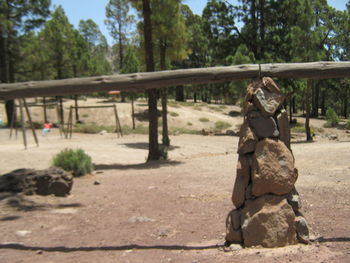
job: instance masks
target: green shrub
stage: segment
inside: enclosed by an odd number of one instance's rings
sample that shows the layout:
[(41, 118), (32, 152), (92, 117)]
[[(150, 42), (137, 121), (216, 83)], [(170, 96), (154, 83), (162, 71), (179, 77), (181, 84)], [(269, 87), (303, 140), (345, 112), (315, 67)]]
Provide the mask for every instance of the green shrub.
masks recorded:
[(175, 128), (171, 128), (169, 132), (170, 135), (189, 134), (201, 134), (201, 131), (199, 130), (195, 130), (179, 127)]
[(55, 155), (52, 162), (53, 166), (59, 167), (67, 171), (73, 172), (72, 173), (74, 177), (82, 176), (89, 173), (93, 170), (93, 166), (92, 164), (91, 157), (85, 153), (82, 149), (72, 150), (74, 149), (66, 149)]
[(223, 121), (217, 121), (215, 124), (215, 131), (221, 131), (225, 129), (230, 128), (232, 125), (230, 123)]
[(180, 115), (178, 113), (174, 112), (170, 112), (170, 116), (174, 117), (178, 117)]
[(193, 124), (191, 122), (187, 122), (187, 125), (192, 126)]
[(124, 135), (133, 134), (148, 134), (149, 132), (149, 130), (147, 126), (139, 125), (134, 128), (136, 129), (132, 129), (132, 127), (124, 125), (122, 128), (123, 133)]
[(331, 108), (328, 108), (326, 112), (327, 127), (328, 126), (335, 127), (339, 122), (339, 118), (335, 111)]
[(346, 122), (346, 129), (350, 130), (350, 117)]
[(203, 117), (198, 120), (201, 122), (207, 122), (211, 121), (207, 118)]

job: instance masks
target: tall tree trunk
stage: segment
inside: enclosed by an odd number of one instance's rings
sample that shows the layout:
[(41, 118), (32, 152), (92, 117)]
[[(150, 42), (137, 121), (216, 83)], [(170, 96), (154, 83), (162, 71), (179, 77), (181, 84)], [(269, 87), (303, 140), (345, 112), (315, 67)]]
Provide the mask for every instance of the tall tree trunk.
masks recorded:
[(307, 141), (311, 141), (313, 140), (312, 137), (309, 123), (310, 121), (310, 100), (312, 87), (313, 85), (312, 80), (307, 80), (307, 86), (305, 94), (305, 102), (306, 114), (305, 125), (306, 139)]
[(197, 92), (194, 92), (193, 95), (194, 103), (197, 103)]
[(343, 114), (342, 114), (346, 119), (348, 116), (348, 92), (347, 87), (344, 87), (344, 91), (343, 106)]
[(184, 90), (184, 86), (182, 85), (178, 85), (180, 86), (176, 86), (176, 93), (175, 100), (178, 101), (183, 102), (185, 101)]
[[(149, 124), (149, 151), (147, 161), (156, 160), (160, 160), (160, 154), (158, 140), (158, 127), (157, 104), (157, 89), (151, 89), (147, 91), (148, 95)], [(143, 22), (144, 30), (144, 44), (145, 52), (146, 68), (147, 72), (153, 72), (155, 68), (154, 67), (153, 44), (152, 41), (152, 30), (151, 17), (150, 0), (143, 0), (143, 12), (144, 24)]]
[[(3, 37), (9, 34), (5, 34), (6, 29), (1, 26), (3, 25), (0, 25), (0, 82), (3, 83), (8, 83), (10, 79), (9, 72), (9, 59), (8, 42), (8, 38)], [(7, 126), (10, 127), (11, 123), (16, 121), (17, 119), (17, 115), (15, 111), (15, 101), (13, 100), (7, 100), (9, 101), (5, 101), (5, 105), (7, 120)]]
[(291, 94), (291, 97), (289, 99), (289, 122), (292, 123), (293, 119), (293, 99)]
[(76, 95), (74, 96), (75, 106), (75, 115), (76, 123), (79, 123), (80, 122), (79, 117), (78, 101), (78, 95)]
[(326, 97), (326, 91), (324, 88), (321, 93), (321, 115), (324, 116), (326, 115), (326, 107), (325, 103)]
[[(161, 93), (162, 114), (162, 144), (167, 147), (170, 146), (170, 141), (168, 129), (167, 112), (167, 88), (162, 88)], [(160, 69), (162, 70), (166, 70), (166, 51), (167, 47), (166, 45), (166, 41), (160, 40), (160, 45), (159, 49), (160, 53)]]
[(48, 122), (47, 111), (46, 101), (46, 97), (43, 97), (43, 107), (44, 121), (46, 124)]
[(132, 94), (131, 97), (132, 114), (132, 129), (134, 130), (136, 129), (135, 122), (135, 116), (134, 101), (134, 94)]

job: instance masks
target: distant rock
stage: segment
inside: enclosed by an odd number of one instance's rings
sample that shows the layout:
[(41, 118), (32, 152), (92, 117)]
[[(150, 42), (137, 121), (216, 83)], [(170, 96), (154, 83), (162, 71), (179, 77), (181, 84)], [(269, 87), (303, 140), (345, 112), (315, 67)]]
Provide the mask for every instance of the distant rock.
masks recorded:
[(52, 167), (45, 170), (21, 169), (15, 170), (11, 172), (0, 177), (0, 192), (12, 192), (17, 193), (21, 192), (27, 195), (31, 195), (35, 194), (42, 195), (48, 195), (52, 194), (56, 196), (65, 196), (69, 194), (73, 184), (73, 178), (72, 174), (67, 172), (60, 168)]

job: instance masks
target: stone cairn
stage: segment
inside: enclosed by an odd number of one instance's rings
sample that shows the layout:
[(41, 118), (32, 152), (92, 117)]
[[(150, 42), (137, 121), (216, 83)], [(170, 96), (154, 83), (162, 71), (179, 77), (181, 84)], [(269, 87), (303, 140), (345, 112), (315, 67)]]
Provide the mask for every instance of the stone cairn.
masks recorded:
[(259, 246), (272, 248), (296, 244), (298, 242), (309, 243), (309, 233), (306, 221), (300, 212), (301, 204), (299, 196), (294, 185), (298, 176), (298, 171), (294, 166), (294, 158), (290, 145), (290, 133), (288, 116), (282, 105), (284, 97), (279, 88), (271, 78), (265, 77), (254, 82), (248, 86), (243, 109), (244, 121), (241, 127), (238, 149), (239, 156), (237, 166), (237, 172), (232, 195), (232, 201), (235, 207), (228, 215), (226, 222), (226, 244), (239, 243), (246, 247)]

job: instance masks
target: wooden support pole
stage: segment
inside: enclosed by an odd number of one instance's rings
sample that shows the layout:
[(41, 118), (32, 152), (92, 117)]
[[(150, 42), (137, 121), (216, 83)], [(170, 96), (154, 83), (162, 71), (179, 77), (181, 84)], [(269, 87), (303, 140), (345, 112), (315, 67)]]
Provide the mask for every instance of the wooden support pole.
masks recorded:
[(114, 90), (127, 91), (140, 91), (150, 89), (189, 84), (214, 83), (237, 80), (251, 79), (258, 78), (260, 72), (261, 77), (267, 76), (275, 78), (294, 79), (318, 79), (341, 78), (350, 77), (350, 62), (324, 62), (297, 63), (281, 63), (261, 64), (261, 71), (259, 71), (259, 65), (255, 64), (249, 64), (224, 67), (199, 68), (195, 69), (183, 69), (167, 71), (139, 73), (125, 74), (106, 76), (57, 80), (28, 82), (20, 83), (8, 83), (0, 84), (0, 99), (7, 100), (17, 98), (45, 96), (56, 96), (86, 94), (94, 92), (105, 92)]
[(25, 108), (28, 120), (33, 134), (33, 136), (37, 145), (37, 147), (39, 147), (39, 143), (36, 133), (35, 128), (33, 124), (29, 109), (28, 107), (25, 99), (21, 99), (23, 100), (24, 108)]
[(62, 122), (60, 116), (59, 110), (59, 106), (60, 105), (56, 104), (56, 108), (57, 118), (59, 130), (60, 135), (62, 138), (63, 132), (62, 126), (61, 124)]
[(134, 94), (132, 94), (131, 97), (132, 114), (132, 128), (134, 131), (136, 127), (135, 126), (135, 117), (134, 102)]
[[(16, 107), (17, 107), (15, 103), (14, 108), (14, 110), (12, 112), (12, 116), (10, 126), (10, 133), (9, 138), (12, 139), (12, 135), (15, 124), (15, 117), (17, 109)], [(18, 133), (17, 131), (17, 127), (15, 127), (15, 128), (16, 140), (17, 138)]]
[(117, 108), (115, 104), (114, 105), (114, 110), (116, 122), (116, 131), (118, 135), (119, 138), (119, 134), (122, 138), (123, 135), (122, 133), (122, 129), (120, 124), (119, 117), (117, 112)]
[(46, 97), (43, 97), (43, 109), (44, 119), (44, 123), (47, 123), (48, 122), (47, 113), (47, 112)]
[(27, 149), (27, 141), (26, 132), (25, 125), (24, 114), (22, 101), (19, 99), (20, 112), (21, 116), (21, 121), (22, 131), (23, 141), (25, 149)]

